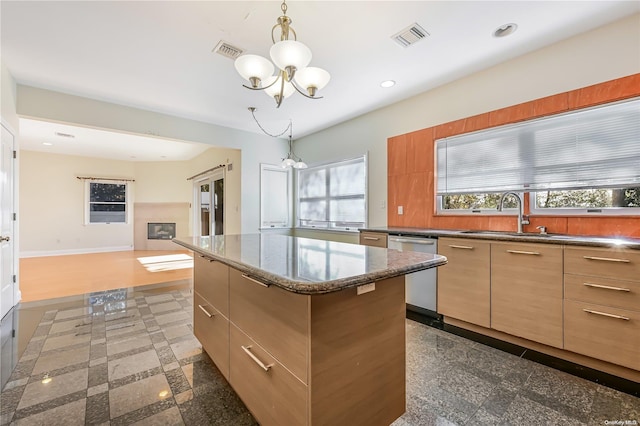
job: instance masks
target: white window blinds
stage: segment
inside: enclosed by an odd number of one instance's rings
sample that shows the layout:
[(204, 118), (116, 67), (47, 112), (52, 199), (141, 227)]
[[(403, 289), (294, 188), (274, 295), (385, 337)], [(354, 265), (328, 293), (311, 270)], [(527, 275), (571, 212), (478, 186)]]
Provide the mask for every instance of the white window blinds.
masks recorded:
[(578, 189), (582, 188), (638, 186), (640, 182), (640, 97), (632, 100), (577, 111), (438, 140), (436, 144), (437, 160), (437, 191), (439, 195), (481, 192), (530, 191), (549, 189)]
[(279, 166), (265, 164), (261, 164), (261, 228), (282, 228), (291, 226), (292, 196), (291, 191), (292, 181), (290, 169), (283, 169)]

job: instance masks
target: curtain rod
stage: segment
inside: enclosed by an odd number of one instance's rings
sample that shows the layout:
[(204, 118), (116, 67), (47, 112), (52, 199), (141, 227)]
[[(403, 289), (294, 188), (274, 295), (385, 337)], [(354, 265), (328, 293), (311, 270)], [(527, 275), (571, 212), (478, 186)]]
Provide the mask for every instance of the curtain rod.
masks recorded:
[(76, 176), (77, 179), (82, 180), (97, 180), (114, 181), (135, 182), (135, 179), (119, 178), (108, 178), (98, 177), (80, 176)]
[(217, 166), (204, 171), (197, 174), (188, 178), (187, 179), (187, 180), (191, 180), (197, 177), (201, 176), (210, 172), (216, 170), (220, 168), (224, 168), (226, 166), (223, 164)]

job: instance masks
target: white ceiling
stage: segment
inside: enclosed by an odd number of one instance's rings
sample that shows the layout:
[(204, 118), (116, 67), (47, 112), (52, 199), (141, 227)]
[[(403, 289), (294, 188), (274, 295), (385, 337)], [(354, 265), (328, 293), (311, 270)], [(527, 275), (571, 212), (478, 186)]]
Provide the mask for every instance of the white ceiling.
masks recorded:
[[(313, 51), (312, 65), (327, 69), (331, 74), (329, 85), (320, 93), (325, 98), (312, 101), (294, 93), (279, 109), (265, 94), (244, 89), (231, 60), (211, 52), (218, 42), (223, 40), (250, 53), (268, 56), (271, 29), (280, 13), (280, 1), (13, 1), (1, 0), (2, 60), (19, 84), (29, 85), (254, 132), (260, 132), (247, 109), (255, 105), (260, 123), (272, 134), (281, 131), (292, 118), (295, 139), (428, 90), (499, 63), (638, 12), (639, 1), (288, 1), (288, 12), (299, 39)], [(92, 136), (100, 156), (137, 157), (136, 162), (156, 158), (159, 145), (137, 146), (130, 141), (120, 150), (116, 142), (103, 143), (99, 136)], [(27, 149), (51, 149), (41, 145), (54, 129), (21, 120), (21, 146)], [(426, 29), (431, 35), (408, 48), (399, 47), (390, 37), (415, 22)], [(519, 29), (507, 38), (493, 38), (495, 28), (513, 21)], [(388, 89), (380, 88), (380, 82), (393, 78), (398, 84)], [(186, 156), (193, 155), (193, 146), (183, 144)], [(141, 152), (151, 151), (151, 157), (145, 157)]]

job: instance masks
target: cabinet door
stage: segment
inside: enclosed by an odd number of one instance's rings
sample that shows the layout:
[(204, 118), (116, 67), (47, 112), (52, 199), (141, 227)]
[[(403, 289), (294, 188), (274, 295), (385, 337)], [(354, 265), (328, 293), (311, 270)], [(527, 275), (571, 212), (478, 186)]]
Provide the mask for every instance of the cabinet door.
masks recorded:
[(360, 234), (360, 245), (366, 245), (385, 248), (387, 247), (387, 234), (383, 233), (371, 232), (362, 231)]
[(209, 304), (199, 293), (194, 292), (194, 334), (200, 342), (207, 353), (227, 380), (229, 380), (229, 322), (219, 311)]
[(229, 267), (219, 262), (205, 256), (196, 254), (194, 257), (194, 290), (199, 293), (221, 313), (228, 318), (229, 314)]
[(594, 276), (633, 281), (640, 280), (640, 251), (636, 250), (622, 249), (593, 248), (589, 247), (565, 247), (565, 272), (570, 274)]
[(438, 252), (448, 258), (448, 264), (438, 268), (437, 289), (437, 310), (440, 314), (485, 327), (490, 328), (490, 242), (467, 239), (439, 238)]
[(565, 316), (564, 320), (565, 332), (565, 349), (571, 351), (631, 368), (640, 371), (640, 312), (613, 308), (576, 301), (565, 300)]
[(563, 311), (563, 247), (558, 245), (540, 244), (492, 243), (491, 252), (491, 328), (530, 340), (559, 348), (563, 347), (562, 315)]
[(280, 426), (287, 425), (308, 425), (308, 387), (286, 369), (256, 342), (232, 324), (230, 328), (230, 383), (234, 389), (261, 425), (265, 426), (274, 425)]

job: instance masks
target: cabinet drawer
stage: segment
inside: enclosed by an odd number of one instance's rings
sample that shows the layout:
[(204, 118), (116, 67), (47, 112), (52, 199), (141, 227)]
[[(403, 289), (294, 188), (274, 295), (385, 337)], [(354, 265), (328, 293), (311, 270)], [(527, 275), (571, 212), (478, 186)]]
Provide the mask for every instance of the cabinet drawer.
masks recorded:
[(387, 234), (383, 233), (369, 232), (360, 232), (360, 244), (385, 248), (387, 247)]
[(229, 286), (228, 282), (229, 272), (229, 267), (219, 262), (201, 255), (197, 254), (194, 257), (194, 289), (220, 312), (228, 318), (229, 312)]
[(622, 281), (605, 278), (567, 274), (565, 274), (564, 283), (565, 299), (568, 299), (624, 309), (640, 311), (640, 281)]
[(194, 292), (194, 333), (196, 337), (200, 342), (207, 353), (214, 362), (225, 378), (229, 381), (229, 321), (216, 309), (209, 304), (199, 293)]
[(577, 247), (565, 247), (565, 272), (570, 274), (598, 276), (603, 277), (624, 280), (640, 280), (640, 251), (636, 250), (614, 249), (604, 249)]
[(448, 264), (438, 268), (437, 291), (437, 311), (441, 314), (485, 327), (490, 328), (490, 242), (465, 239), (439, 238), (438, 252), (448, 258)]
[(230, 320), (277, 359), (306, 384), (308, 357), (310, 296), (293, 293), (274, 286), (267, 287), (258, 281), (244, 275), (238, 270), (230, 268)]
[(564, 310), (565, 349), (595, 358), (631, 368), (640, 371), (640, 312), (619, 309), (580, 302), (565, 300)]
[(265, 426), (274, 425), (306, 425), (308, 421), (307, 409), (308, 405), (308, 387), (286, 369), (257, 343), (233, 325), (231, 325), (230, 338), (231, 343), (230, 356), (230, 383), (234, 389), (261, 425)]

